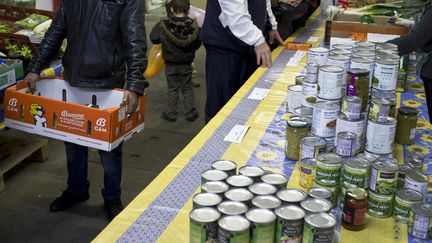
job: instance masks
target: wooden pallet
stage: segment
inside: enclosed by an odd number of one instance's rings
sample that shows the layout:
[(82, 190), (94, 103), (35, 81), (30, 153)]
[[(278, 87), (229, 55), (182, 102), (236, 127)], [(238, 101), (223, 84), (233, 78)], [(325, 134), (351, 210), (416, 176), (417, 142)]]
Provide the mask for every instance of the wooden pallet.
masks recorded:
[(48, 140), (39, 138), (35, 139), (28, 139), (9, 137), (0, 136), (0, 192), (5, 189), (4, 174), (11, 169), (21, 162), (27, 159), (34, 161), (42, 162), (48, 159), (49, 155)]

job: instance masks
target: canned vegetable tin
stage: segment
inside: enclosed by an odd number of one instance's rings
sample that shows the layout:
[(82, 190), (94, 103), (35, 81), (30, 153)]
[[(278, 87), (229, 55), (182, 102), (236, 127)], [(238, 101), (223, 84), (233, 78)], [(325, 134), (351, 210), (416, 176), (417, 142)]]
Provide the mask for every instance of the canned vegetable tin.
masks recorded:
[(348, 188), (352, 187), (367, 188), (369, 185), (371, 162), (365, 159), (356, 157), (352, 157), (345, 160), (342, 167), (341, 178), (341, 185)]
[(302, 101), (302, 85), (292, 85), (288, 87), (287, 102), (287, 112), (293, 113), (295, 108), (301, 107)]
[(222, 202), (222, 197), (219, 195), (212, 193), (199, 193), (193, 196), (193, 209), (195, 209), (205, 207), (215, 207)]
[(247, 205), (241, 202), (230, 201), (226, 201), (221, 203), (217, 206), (218, 211), (222, 214), (220, 215), (229, 216), (242, 215), (246, 213), (248, 210), (248, 209)]
[(321, 199), (325, 199), (329, 201), (331, 201), (332, 193), (328, 190), (324, 188), (314, 187), (315, 188), (311, 188), (307, 191), (307, 195), (312, 198)]
[(398, 176), (397, 183), (397, 189), (400, 189), (404, 188), (406, 175), (409, 172), (414, 170), (406, 164), (404, 164), (399, 166)]
[(212, 208), (204, 207), (205, 208), (194, 209), (190, 214), (190, 243), (198, 243), (213, 242), (217, 239), (218, 233), (218, 225), (217, 223), (220, 217), (220, 213), (216, 209)]
[(271, 195), (276, 193), (277, 189), (275, 186), (266, 183), (262, 183), (255, 183), (251, 185), (248, 187), (249, 191), (258, 196)]
[(336, 224), (336, 220), (335, 217), (327, 213), (318, 213), (314, 214), (310, 214), (305, 217), (305, 222), (303, 234), (303, 238), (302, 243), (313, 243), (317, 242), (328, 243), (332, 243), (333, 241)]
[(307, 213), (305, 214), (318, 213), (329, 212), (333, 206), (331, 202), (325, 199), (308, 198), (308, 199), (303, 200), (300, 204), (301, 208)]
[(270, 173), (262, 176), (261, 175), (261, 180), (266, 183), (272, 185), (273, 185), (280, 189), (281, 188), (285, 188), (287, 187), (288, 179), (285, 175), (274, 173)]
[(395, 118), (396, 116), (396, 96), (395, 92), (391, 91), (384, 91), (380, 90), (372, 89), (371, 97), (374, 98), (386, 99), (387, 100), (391, 103), (390, 107), (389, 116)]
[(277, 198), (274, 196), (269, 195), (265, 196), (257, 196), (252, 199), (252, 205), (258, 208), (266, 209), (270, 209), (273, 210), (281, 206), (281, 201)]
[(228, 191), (229, 187), (225, 182), (217, 181), (212, 181), (204, 183), (201, 187), (201, 191), (204, 192), (219, 194), (221, 195)]
[(333, 207), (336, 207), (338, 202), (338, 197), (340, 190), (340, 185), (334, 186), (324, 186), (319, 184), (315, 182), (313, 188), (320, 188), (325, 189), (331, 192), (331, 196), (329, 200), (332, 204)]
[(247, 189), (241, 188), (236, 188), (226, 191), (224, 194), (224, 196), (227, 200), (241, 202), (247, 204), (245, 205), (250, 205), (250, 201), (252, 200), (253, 196), (253, 194), (249, 191)]
[[(364, 142), (366, 126), (366, 116), (362, 114), (359, 120), (355, 121), (350, 121), (345, 118), (340, 114), (337, 118), (336, 127), (336, 134), (338, 134), (342, 132), (347, 132), (354, 133), (356, 136), (356, 143), (355, 153), (358, 153), (362, 151)], [(338, 139), (339, 138), (335, 137), (335, 145), (337, 145)]]
[(388, 195), (384, 195), (376, 193), (372, 190), (368, 190), (368, 206), (367, 211), (371, 216), (381, 218), (386, 218), (391, 216), (393, 207), (394, 194)]
[(212, 168), (218, 170), (226, 172), (229, 175), (227, 176), (236, 175), (237, 165), (235, 162), (228, 160), (217, 160), (212, 163)]
[(334, 153), (325, 153), (317, 156), (316, 170), (314, 176), (316, 182), (322, 185), (329, 186), (335, 186), (339, 184), (340, 179), (340, 175), (342, 163), (342, 158)]
[(202, 181), (202, 185), (203, 184), (210, 181), (224, 181), (228, 176), (228, 174), (226, 172), (218, 170), (213, 169), (209, 169), (211, 170), (204, 171), (201, 176)]
[(317, 64), (321, 66), (326, 64), (328, 55), (329, 53), (329, 49), (322, 47), (313, 47), (315, 48), (310, 48), (308, 51), (308, 63), (313, 63)]
[(369, 152), (382, 155), (392, 153), (394, 150), (394, 144), (396, 128), (396, 119), (389, 117), (386, 123), (378, 123), (368, 120), (368, 123), (366, 133), (366, 142), (365, 149)]
[(372, 85), (372, 81), (375, 65), (374, 60), (369, 59), (367, 58), (359, 57), (355, 57), (351, 59), (351, 69), (355, 68), (364, 69), (368, 71), (369, 71), (369, 87), (373, 86)]
[(302, 243), (302, 237), (304, 221), (305, 213), (301, 208), (294, 205), (284, 206), (279, 208), (274, 211), (277, 216), (277, 218), (275, 242), (283, 242)]
[[(345, 87), (346, 83), (347, 72), (350, 68), (350, 56), (346, 55), (342, 55), (330, 54), (328, 57), (327, 63), (326, 65), (334, 66), (338, 66), (339, 67), (344, 68), (344, 76), (342, 86)], [(343, 94), (344, 96), (344, 93)]]
[(409, 218), (408, 227), (408, 232), (415, 237), (426, 240), (432, 239), (432, 204), (426, 203), (422, 203), (420, 204), (414, 204), (411, 209)]
[(411, 209), (412, 205), (423, 202), (423, 195), (420, 193), (411, 189), (401, 189), (397, 191), (395, 199), (393, 212), (393, 216), (396, 220), (404, 222), (408, 222), (409, 218), (409, 213)]
[(241, 216), (226, 216), (219, 219), (218, 224), (219, 228), (218, 229), (218, 242), (226, 242), (245, 243), (249, 243), (250, 239), (250, 233), (249, 231), (250, 227), (250, 223), (245, 217)]
[(340, 111), (344, 118), (351, 121), (355, 120), (359, 120), (361, 115), (361, 111), (362, 101), (359, 97), (355, 96), (345, 96), (342, 100), (341, 111)]
[(278, 199), (280, 199), (281, 200), (283, 204), (293, 204), (300, 205), (300, 202), (307, 198), (307, 194), (301, 190), (296, 189), (292, 188), (288, 188), (290, 189), (282, 189), (278, 191), (276, 195)]
[(399, 62), (392, 60), (384, 59), (380, 59), (382, 60), (377, 60), (375, 64), (374, 75), (373, 79), (372, 84), (375, 89), (384, 90), (391, 91), (389, 90), (394, 90), (396, 89), (399, 67)]
[(234, 175), (227, 178), (226, 181), (229, 186), (239, 188), (246, 188), (251, 185), (252, 185), (254, 181), (249, 177), (242, 175)]
[(317, 155), (323, 153), (326, 151), (326, 142), (323, 138), (317, 137), (307, 137), (302, 140), (301, 148), (300, 153), (301, 151), (301, 157), (300, 155), (301, 160), (308, 158), (316, 158)]
[(300, 167), (300, 171), (299, 184), (303, 187), (307, 189), (311, 188), (313, 186), (314, 178), (313, 174), (316, 167), (316, 159), (308, 158), (306, 159), (301, 160)]
[(304, 137), (306, 137), (310, 129), (310, 123), (304, 120), (297, 118), (306, 118), (304, 117), (291, 117), (287, 122), (286, 132), (285, 155), (289, 160), (293, 160), (297, 161), (299, 158), (301, 142)]
[(371, 101), (370, 105), (369, 114), (368, 116), (371, 121), (379, 123), (383, 123), (387, 122), (389, 115), (391, 107), (391, 102), (388, 100), (380, 98), (373, 98)]
[(406, 174), (404, 188), (408, 189), (412, 189), (421, 193), (421, 194), (426, 196), (428, 191), (428, 176), (427, 176), (422, 173), (414, 171), (411, 171)]
[(373, 162), (371, 172), (370, 189), (379, 194), (390, 195), (394, 195), (396, 190), (397, 180), (397, 174), (399, 169), (398, 165), (388, 162), (378, 161), (374, 163)]
[(360, 98), (361, 102), (361, 108), (359, 112), (365, 112), (368, 104), (369, 98), (369, 92), (370, 88), (369, 81), (369, 75), (370, 71), (366, 69), (355, 68), (351, 68), (348, 72), (347, 82), (347, 86), (346, 91), (344, 95), (349, 96), (356, 96)]
[(336, 153), (341, 156), (350, 157), (354, 155), (355, 155), (356, 147), (356, 142), (357, 138), (356, 134), (349, 132), (341, 132), (337, 134), (338, 140), (337, 138), (336, 149)]
[(239, 174), (246, 176), (253, 179), (256, 182), (260, 181), (260, 177), (265, 174), (265, 172), (261, 167), (255, 166), (244, 166), (239, 169)]
[(338, 103), (331, 102), (319, 101), (315, 105), (313, 112), (312, 127), (312, 133), (320, 137), (334, 137), (335, 133), (336, 121), (340, 107)]
[(344, 74), (345, 70), (343, 68), (336, 66), (332, 66), (326, 65), (319, 68), (318, 78), (317, 97), (324, 99), (334, 100), (342, 98), (342, 90)]
[(251, 243), (274, 243), (275, 233), (275, 229), (276, 215), (272, 211), (265, 209), (252, 209), (246, 213), (246, 217), (251, 223)]

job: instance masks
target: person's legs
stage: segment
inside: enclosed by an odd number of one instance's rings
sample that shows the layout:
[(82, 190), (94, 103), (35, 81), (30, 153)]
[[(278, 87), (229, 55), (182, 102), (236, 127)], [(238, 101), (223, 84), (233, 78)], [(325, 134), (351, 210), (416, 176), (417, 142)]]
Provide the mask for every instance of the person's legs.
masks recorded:
[(194, 99), (193, 87), (192, 80), (192, 66), (190, 65), (183, 65), (179, 66), (179, 80), (181, 83), (181, 90), (183, 95), (184, 103), (185, 116), (188, 121), (193, 121), (197, 119), (198, 117), (198, 113), (196, 109), (195, 110)]
[(176, 69), (175, 66), (167, 65), (165, 69), (167, 82), (167, 109), (162, 115), (163, 118), (171, 122), (175, 122), (176, 121), (177, 109), (177, 103), (179, 94), (179, 90), (180, 88), (179, 83), (177, 79)]
[(424, 85), (425, 93), (426, 97), (426, 101), (428, 109), (429, 119), (431, 122), (432, 114), (432, 79), (422, 77), (422, 78)]

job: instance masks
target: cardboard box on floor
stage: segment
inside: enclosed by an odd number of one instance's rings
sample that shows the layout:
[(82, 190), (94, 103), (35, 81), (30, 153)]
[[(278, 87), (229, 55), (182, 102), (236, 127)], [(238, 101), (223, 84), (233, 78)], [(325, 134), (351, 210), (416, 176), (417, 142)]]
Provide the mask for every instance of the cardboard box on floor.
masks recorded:
[[(29, 93), (28, 83), (20, 82), (6, 90), (4, 103), (5, 107), (5, 120), (6, 126), (12, 128), (94, 148), (103, 150), (110, 151), (129, 138), (135, 133), (139, 132), (144, 128), (145, 96), (140, 97), (138, 109), (127, 119), (126, 114), (126, 106), (122, 102), (124, 90), (119, 89), (107, 90), (78, 88), (70, 86), (66, 81), (59, 79), (47, 79), (37, 82), (36, 87), (37, 91), (34, 95)], [(89, 107), (89, 105), (98, 106), (98, 108)]]

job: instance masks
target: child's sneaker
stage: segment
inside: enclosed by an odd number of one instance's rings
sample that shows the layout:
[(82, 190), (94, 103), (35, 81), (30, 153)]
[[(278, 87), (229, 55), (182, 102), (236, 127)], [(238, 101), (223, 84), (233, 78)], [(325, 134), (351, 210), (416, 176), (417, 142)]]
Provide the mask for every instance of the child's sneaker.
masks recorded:
[(186, 120), (191, 122), (196, 120), (199, 116), (198, 111), (194, 108), (185, 114)]
[(174, 114), (169, 114), (165, 112), (163, 112), (161, 117), (165, 120), (169, 121), (170, 122), (176, 122), (176, 115)]

